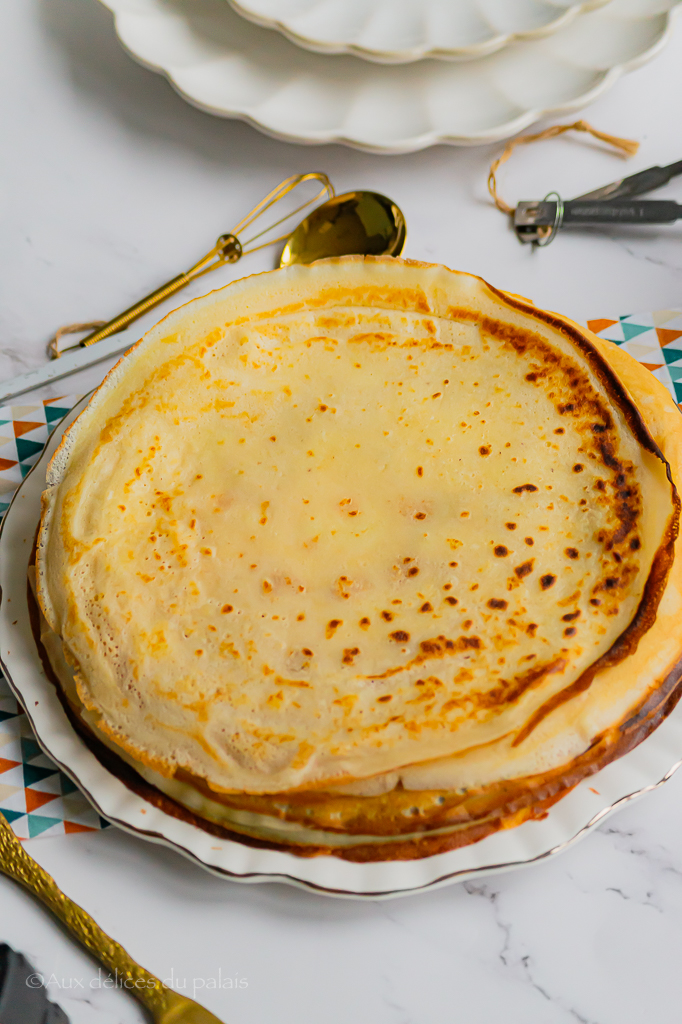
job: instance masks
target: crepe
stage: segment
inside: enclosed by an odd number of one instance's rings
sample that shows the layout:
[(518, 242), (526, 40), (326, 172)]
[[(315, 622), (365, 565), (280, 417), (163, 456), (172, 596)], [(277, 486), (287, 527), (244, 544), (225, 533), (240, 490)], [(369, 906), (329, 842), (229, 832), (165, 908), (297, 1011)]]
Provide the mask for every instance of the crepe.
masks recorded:
[(652, 377), (620, 351), (604, 359), (605, 346), (572, 323), (472, 277), (437, 266), (369, 257), (327, 261), (246, 279), (181, 308), (161, 322), (115, 368), (67, 434), (50, 465), (37, 553), (38, 592), (51, 661), (81, 718), (149, 782), (200, 815), (238, 831), (318, 852), (339, 848), (358, 858), (425, 855), (537, 814), (585, 775), (645, 736), (676, 699), (682, 643), (671, 625), (679, 614), (681, 570), (675, 552), (679, 515), (680, 415)]

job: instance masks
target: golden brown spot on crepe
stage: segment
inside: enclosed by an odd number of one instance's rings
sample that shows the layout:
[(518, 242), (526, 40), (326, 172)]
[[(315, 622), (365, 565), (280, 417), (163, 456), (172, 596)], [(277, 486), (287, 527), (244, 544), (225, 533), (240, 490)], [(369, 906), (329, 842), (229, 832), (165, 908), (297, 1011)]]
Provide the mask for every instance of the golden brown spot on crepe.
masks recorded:
[(492, 598), (486, 603), (488, 607), (495, 610), (504, 610), (508, 607), (508, 603), (505, 599)]
[(385, 610), (381, 612), (381, 616), (385, 621), (389, 622), (393, 620), (394, 615), (391, 611)]
[(508, 549), (503, 545), (497, 545), (494, 549), (494, 553), (496, 557), (506, 557), (509, 553)]
[(426, 601), (428, 602), (423, 603), (419, 609), (420, 612), (429, 612), (433, 611), (433, 608), (430, 602)]
[[(426, 566), (425, 563), (422, 569), (422, 574), (424, 575), (426, 572)], [(567, 467), (565, 467), (564, 466), (564, 470), (567, 468), (569, 473), (570, 471), (570, 463), (568, 459), (568, 463)], [(326, 620), (327, 616), (326, 615), (324, 619), (323, 617), (323, 621), (321, 625), (323, 625)], [(525, 504), (525, 499), (523, 504), (519, 500), (519, 506)], [(466, 562), (466, 556), (465, 554), (465, 558), (461, 559), (464, 561), (462, 562)], [(587, 585), (589, 587), (592, 582), (591, 580)], [(522, 525), (525, 525), (521, 519), (519, 518), (520, 520)], [(384, 603), (386, 600), (385, 596), (383, 599)], [(519, 612), (519, 616), (523, 614), (522, 612)], [(310, 581), (310, 586), (312, 585), (312, 581)], [(334, 609), (331, 609), (329, 610), (333, 612)], [(339, 570), (340, 571), (342, 570), (342, 566)], [(474, 447), (474, 453), (475, 451), (475, 445)], [(540, 484), (541, 480), (539, 480), (539, 482)], [(527, 530), (527, 526), (526, 525), (526, 530)], [(380, 597), (380, 601), (382, 600)], [(431, 408), (430, 406), (429, 408)], [(408, 465), (410, 465), (409, 463)], [(432, 475), (431, 473), (430, 475)], [(543, 480), (542, 482), (544, 482)], [(566, 543), (565, 541), (564, 543)], [(523, 530), (522, 531), (523, 533)], [(425, 587), (424, 588), (425, 590)], [(488, 592), (489, 594), (489, 591)], [(544, 620), (543, 621), (544, 623)]]
[(484, 457), (490, 454), (491, 449), (489, 445), (484, 445), (486, 446), (480, 446), (478, 450), (479, 450), (479, 454)]
[(407, 576), (409, 577), (413, 577), (419, 574), (419, 568), (415, 566), (411, 566), (407, 571)]
[(517, 577), (521, 579), (528, 575), (533, 571), (534, 563), (535, 559), (529, 559), (515, 568), (514, 572)]
[(229, 613), (233, 611), (233, 606), (230, 604), (224, 604), (221, 609), (221, 614), (225, 614)]
[(529, 636), (534, 637), (539, 625), (535, 623), (529, 623), (525, 631)]
[(565, 553), (568, 558), (574, 560), (579, 557), (579, 552), (576, 548), (572, 547), (565, 548)]
[(403, 630), (397, 630), (390, 634), (390, 639), (396, 642), (405, 642), (409, 641), (409, 633)]
[(505, 523), (505, 525), (508, 530), (514, 530), (517, 528), (517, 524), (513, 522), (509, 522)]
[(350, 648), (345, 648), (343, 652), (342, 661), (343, 665), (351, 665), (354, 663), (354, 659), (360, 652), (359, 648), (355, 647)]
[(448, 596), (444, 598), (445, 603), (450, 604), (448, 605), (454, 606), (458, 604), (458, 599), (454, 597), (450, 596)]
[(389, 695), (385, 695), (378, 698), (378, 702), (384, 703), (389, 701), (392, 700), (392, 694), (387, 694)]
[(575, 463), (572, 468), (574, 473), (579, 473), (583, 471), (584, 467), (584, 465), (580, 463)]
[(272, 584), (267, 580), (264, 580), (262, 584), (263, 592), (268, 593), (272, 592), (273, 588)]
[(344, 620), (333, 619), (328, 622), (325, 632), (325, 635), (327, 639), (331, 638)]
[(297, 621), (304, 621), (305, 617), (305, 614), (303, 613), (299, 613), (297, 616)]
[(516, 494), (521, 494), (524, 492), (535, 492), (538, 490), (537, 486), (530, 483), (527, 483), (513, 488), (512, 492)]
[(422, 475), (423, 477), (423, 468), (422, 466), (418, 466), (416, 470), (417, 475), (421, 477)]
[(556, 581), (556, 576), (550, 573), (543, 575), (540, 579), (540, 585), (543, 590), (547, 589), (553, 585)]
[(359, 626), (364, 630), (368, 629), (371, 623), (369, 617), (364, 617), (359, 620)]

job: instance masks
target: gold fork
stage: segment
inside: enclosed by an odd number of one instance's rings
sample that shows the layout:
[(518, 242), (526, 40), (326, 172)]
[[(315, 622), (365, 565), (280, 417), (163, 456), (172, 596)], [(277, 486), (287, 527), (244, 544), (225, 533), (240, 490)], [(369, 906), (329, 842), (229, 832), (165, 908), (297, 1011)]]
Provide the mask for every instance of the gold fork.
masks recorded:
[(0, 812), (0, 871), (21, 884), (53, 913), (66, 928), (116, 979), (119, 986), (123, 987), (145, 1007), (155, 1024), (223, 1024), (217, 1017), (189, 998), (173, 991), (134, 961), (123, 947), (106, 934), (96, 923), (91, 916), (62, 892), (50, 875), (33, 860), (16, 837), (4, 815)]

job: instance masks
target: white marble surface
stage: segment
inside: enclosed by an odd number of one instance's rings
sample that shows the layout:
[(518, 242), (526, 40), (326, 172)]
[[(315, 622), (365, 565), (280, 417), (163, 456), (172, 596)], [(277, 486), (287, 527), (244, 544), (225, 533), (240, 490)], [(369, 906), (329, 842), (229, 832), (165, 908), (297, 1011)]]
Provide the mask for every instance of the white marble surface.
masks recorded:
[[(62, 323), (108, 316), (193, 261), (261, 195), (287, 174), (316, 167), (329, 172), (339, 191), (364, 186), (389, 193), (404, 209), (409, 227), (406, 255), (467, 269), (579, 320), (682, 305), (682, 227), (564, 235), (545, 252), (520, 248), (502, 216), (489, 205), (484, 184), (491, 151), (438, 148), (414, 156), (379, 158), (336, 147), (304, 149), (269, 140), (245, 125), (214, 119), (187, 106), (161, 78), (134, 65), (117, 44), (109, 14), (93, 0), (3, 0), (0, 9), (1, 138), (0, 221), (0, 379), (41, 363), (49, 334)], [(182, 981), (229, 1024), (318, 1024), (465, 1024), (641, 1024), (678, 1024), (682, 995), (679, 955), (682, 927), (682, 774), (659, 791), (622, 811), (573, 850), (534, 869), (388, 903), (332, 901), (277, 885), (240, 886), (215, 879), (174, 854), (114, 831), (31, 841), (29, 850), (134, 956), (162, 977)], [(572, 196), (627, 172), (682, 158), (682, 25), (665, 54), (621, 82), (586, 114), (599, 128), (641, 140), (640, 154), (626, 165), (588, 143), (562, 140), (522, 152), (501, 179), (508, 199), (539, 196), (553, 188)], [(66, 939), (41, 909), (10, 883), (0, 878), (0, 937), (27, 954), (76, 1024), (131, 1024), (143, 1019), (126, 994), (97, 987), (97, 968)], [(98, 381), (102, 369), (72, 379), (65, 390), (81, 392)], [(270, 266), (267, 253), (242, 266), (253, 271)], [(235, 268), (215, 274), (214, 287), (238, 275)], [(660, 195), (682, 195), (679, 181)]]

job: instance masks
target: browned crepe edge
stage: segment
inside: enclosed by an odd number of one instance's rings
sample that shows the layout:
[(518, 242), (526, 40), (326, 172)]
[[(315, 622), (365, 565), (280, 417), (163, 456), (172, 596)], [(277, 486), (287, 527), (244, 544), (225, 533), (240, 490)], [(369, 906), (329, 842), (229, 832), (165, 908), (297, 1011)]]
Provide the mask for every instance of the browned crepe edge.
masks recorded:
[(199, 816), (171, 798), (146, 781), (126, 762), (97, 738), (77, 714), (63, 692), (40, 638), (40, 619), (39, 608), (29, 583), (26, 590), (32, 631), (46, 675), (53, 685), (72, 726), (103, 767), (144, 800), (171, 816), (191, 824), (220, 839), (240, 842), (253, 847), (291, 853), (303, 857), (329, 855), (356, 862), (421, 859), (472, 844), (503, 828), (515, 827), (527, 820), (544, 818), (550, 807), (583, 780), (631, 750), (646, 738), (673, 709), (682, 695), (682, 657), (662, 683), (652, 688), (652, 692), (616, 726), (603, 733), (584, 754), (554, 771), (480, 789), (481, 796), (493, 798), (481, 809), (486, 820), (472, 820), (469, 826), (448, 834), (433, 835), (426, 833), (418, 838), (386, 843), (367, 843), (349, 847), (335, 847), (311, 844), (277, 843), (232, 830)]
[[(609, 397), (621, 411), (635, 440), (663, 463), (671, 489), (672, 512), (663, 538), (655, 553), (640, 602), (632, 619), (606, 652), (567, 687), (550, 698), (533, 713), (514, 740), (514, 747), (523, 742), (548, 714), (588, 689), (599, 671), (613, 667), (636, 651), (639, 641), (655, 622), (657, 610), (675, 556), (674, 547), (679, 531), (681, 504), (668, 463), (646, 424), (634, 401), (608, 361), (580, 326), (558, 314), (539, 309), (529, 300), (497, 289), (479, 276), (451, 270), (443, 265), (397, 258), (396, 257), (343, 257), (319, 262), (354, 262), (398, 263), (413, 267), (441, 268), (456, 276), (474, 278), (504, 304), (566, 335), (585, 358)], [(451, 306), (443, 316), (459, 321), (476, 323), (485, 331), (504, 340), (510, 334), (533, 337), (532, 328), (513, 325), (500, 319), (462, 307)], [(433, 312), (425, 296), (419, 288), (375, 286), (368, 288), (369, 295), (388, 292), (394, 300), (397, 293), (409, 296), (402, 308), (411, 308), (416, 312)], [(155, 771), (162, 763), (147, 757), (120, 737), (116, 740), (120, 747)], [(278, 791), (278, 796), (286, 797), (298, 792), (321, 790), (332, 782), (328, 779), (295, 789)], [(225, 792), (209, 786), (208, 790), (219, 802)], [(39, 544), (45, 527), (45, 512), (43, 508), (38, 535)], [(129, 355), (128, 352), (107, 376), (99, 391)], [(163, 774), (176, 774), (176, 766), (163, 763)], [(68, 441), (65, 435), (53, 457), (53, 461)], [(409, 831), (417, 831), (419, 826), (414, 821), (409, 823)], [(346, 288), (340, 287), (338, 298), (347, 297)], [(359, 823), (352, 831), (361, 834), (363, 826)], [(69, 427), (69, 432), (75, 428), (77, 420)], [(249, 794), (267, 797), (275, 794)], [(336, 830), (325, 826), (328, 831)]]

